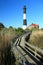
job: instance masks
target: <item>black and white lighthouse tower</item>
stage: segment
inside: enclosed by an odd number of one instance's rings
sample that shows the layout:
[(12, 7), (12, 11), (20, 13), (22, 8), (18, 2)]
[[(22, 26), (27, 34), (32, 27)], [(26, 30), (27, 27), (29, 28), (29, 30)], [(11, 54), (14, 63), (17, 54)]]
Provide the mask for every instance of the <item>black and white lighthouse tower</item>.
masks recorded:
[(23, 9), (23, 29), (25, 30), (27, 28), (27, 24), (26, 15), (26, 6), (24, 6)]

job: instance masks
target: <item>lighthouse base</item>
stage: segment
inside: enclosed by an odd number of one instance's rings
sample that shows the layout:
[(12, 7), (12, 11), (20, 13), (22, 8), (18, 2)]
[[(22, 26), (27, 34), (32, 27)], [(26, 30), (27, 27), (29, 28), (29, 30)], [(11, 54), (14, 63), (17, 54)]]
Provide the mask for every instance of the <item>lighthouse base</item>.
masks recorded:
[(23, 25), (23, 30), (24, 30), (28, 27), (26, 25)]

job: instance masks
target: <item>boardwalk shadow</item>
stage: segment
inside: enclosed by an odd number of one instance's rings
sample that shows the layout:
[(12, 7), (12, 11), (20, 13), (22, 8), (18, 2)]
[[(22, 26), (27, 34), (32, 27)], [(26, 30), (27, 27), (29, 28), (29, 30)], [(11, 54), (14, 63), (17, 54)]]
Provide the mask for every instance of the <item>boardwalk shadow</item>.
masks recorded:
[[(19, 44), (19, 46), (26, 54), (27, 55), (38, 65), (43, 65), (43, 63), (42, 63), (36, 59), (33, 55), (30, 54), (28, 49), (25, 47), (25, 49), (21, 46)], [(31, 64), (30, 62), (30, 65), (34, 65), (36, 64)], [(27, 62), (27, 64), (28, 64), (28, 63)]]

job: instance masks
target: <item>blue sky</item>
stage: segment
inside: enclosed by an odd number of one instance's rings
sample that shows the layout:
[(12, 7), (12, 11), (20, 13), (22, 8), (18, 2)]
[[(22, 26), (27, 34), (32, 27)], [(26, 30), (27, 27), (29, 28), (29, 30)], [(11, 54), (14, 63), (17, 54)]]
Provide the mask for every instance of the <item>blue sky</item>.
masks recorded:
[(41, 29), (43, 26), (43, 0), (0, 0), (0, 22), (1, 22), (7, 27), (12, 26), (16, 28), (21, 27), (23, 27), (23, 6), (26, 5), (27, 11), (27, 16), (26, 14), (27, 18), (27, 26), (28, 26), (32, 23), (40, 24), (39, 25)]

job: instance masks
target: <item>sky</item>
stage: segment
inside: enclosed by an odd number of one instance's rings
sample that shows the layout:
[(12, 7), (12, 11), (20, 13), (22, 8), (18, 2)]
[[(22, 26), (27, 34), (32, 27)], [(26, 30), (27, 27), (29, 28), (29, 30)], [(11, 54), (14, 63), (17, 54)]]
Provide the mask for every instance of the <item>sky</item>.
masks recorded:
[(40, 28), (43, 28), (43, 0), (0, 0), (0, 22), (1, 22), (7, 27), (12, 26), (16, 28), (21, 27), (23, 27), (23, 8), (25, 4), (26, 6), (26, 14), (27, 22), (27, 26), (28, 26), (33, 23), (38, 24)]

